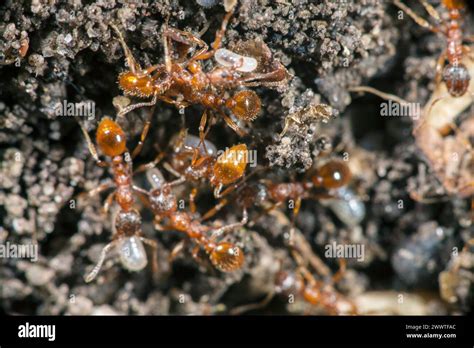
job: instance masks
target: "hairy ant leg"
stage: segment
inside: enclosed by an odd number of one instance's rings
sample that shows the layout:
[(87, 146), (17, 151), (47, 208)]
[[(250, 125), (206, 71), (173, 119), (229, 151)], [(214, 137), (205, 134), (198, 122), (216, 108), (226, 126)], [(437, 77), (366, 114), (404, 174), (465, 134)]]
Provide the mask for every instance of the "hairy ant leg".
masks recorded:
[(249, 134), (245, 131), (230, 118), (225, 112), (220, 109), (218, 111), (220, 115), (221, 115), (228, 126), (235, 131), (238, 135), (242, 137), (247, 135)]
[(198, 50), (191, 58), (184, 62), (185, 65), (187, 62), (191, 61), (197, 57), (207, 52), (209, 48), (208, 44), (198, 37), (188, 32), (187, 32), (174, 28), (169, 27), (164, 30), (163, 34), (167, 39), (171, 39), (176, 42), (190, 46), (194, 45), (198, 47)]
[(211, 236), (211, 241), (214, 241), (226, 233), (240, 227), (244, 226), (248, 221), (248, 214), (247, 209), (243, 208), (243, 214), (242, 218), (240, 222), (230, 224), (219, 228), (214, 231)]
[(220, 48), (228, 23), (233, 13), (232, 9), (225, 15), (223, 20), (221, 24), (221, 27), (217, 33), (214, 41), (211, 45), (211, 50), (202, 53), (193, 57), (193, 60), (203, 60), (211, 58), (215, 53), (216, 50)]
[(104, 247), (101, 252), (98, 260), (96, 264), (90, 273), (84, 278), (86, 283), (88, 283), (94, 280), (98, 274), (101, 269), (106, 257), (110, 250), (116, 246), (118, 242), (118, 240), (113, 240), (113, 241), (109, 243), (105, 246)]
[(110, 163), (100, 160), (99, 158), (97, 150), (90, 137), (84, 125), (79, 121), (77, 121), (85, 138), (87, 145), (88, 145), (88, 149), (90, 153), (96, 162), (98, 166), (103, 167), (108, 167)]
[(155, 104), (149, 111), (149, 114), (146, 120), (140, 136), (139, 142), (135, 148), (132, 152), (132, 159), (135, 159), (140, 153), (143, 147), (144, 143), (145, 140), (148, 134), (151, 124), (152, 117), (155, 109)]
[(121, 32), (118, 27), (114, 24), (109, 24), (109, 25), (116, 33), (118, 37), (120, 43), (124, 52), (125, 57), (129, 68), (133, 73), (138, 73), (143, 70), (142, 69), (141, 67), (134, 57), (133, 54), (130, 49), (126, 43), (124, 38)]
[[(409, 16), (419, 25), (433, 32), (437, 33), (439, 32), (439, 28), (434, 27), (433, 25), (419, 15), (414, 12), (414, 11), (399, 0), (393, 0), (394, 5), (395, 5), (402, 10)], [(423, 1), (422, 0), (422, 4), (424, 5), (427, 3)]]
[(119, 111), (119, 112), (117, 115), (117, 117), (121, 117), (126, 114), (134, 110), (135, 109), (142, 107), (150, 106), (154, 106), (157, 103), (158, 99), (158, 95), (156, 94), (154, 94), (150, 102), (142, 102), (133, 104), (126, 107)]
[(151, 239), (141, 236), (138, 238), (144, 243), (149, 246), (152, 250), (152, 274), (156, 275), (158, 271), (158, 243), (155, 241)]

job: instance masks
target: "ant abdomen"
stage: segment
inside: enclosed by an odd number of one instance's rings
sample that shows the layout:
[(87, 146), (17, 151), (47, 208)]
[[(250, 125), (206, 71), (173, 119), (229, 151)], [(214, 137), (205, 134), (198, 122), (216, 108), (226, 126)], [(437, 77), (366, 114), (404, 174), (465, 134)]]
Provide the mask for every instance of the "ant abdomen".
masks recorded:
[(243, 251), (240, 248), (233, 244), (228, 242), (220, 242), (210, 253), (210, 259), (212, 264), (219, 270), (223, 272), (230, 272), (235, 271), (239, 269), (243, 266), (245, 259)]
[(448, 64), (444, 69), (443, 74), (443, 78), (446, 84), (448, 91), (452, 97), (459, 97), (465, 94), (469, 87), (470, 80), (470, 76), (469, 72), (467, 68), (464, 64)]
[(124, 132), (122, 128), (114, 121), (108, 117), (104, 117), (99, 124), (96, 134), (96, 138), (97, 144), (100, 149), (106, 156), (113, 157), (122, 155), (126, 150), (126, 137)]
[(258, 95), (254, 91), (250, 90), (244, 90), (238, 92), (231, 98), (226, 101), (226, 107), (229, 108), (236, 117), (244, 121), (251, 121), (255, 120), (258, 116), (260, 112), (261, 108), (261, 101)]
[(313, 184), (317, 187), (322, 187), (326, 189), (336, 189), (347, 185), (350, 181), (352, 177), (352, 174), (347, 164), (342, 161), (338, 160), (332, 160), (317, 169), (315, 174), (312, 176), (312, 180)]
[(227, 185), (233, 183), (239, 179), (244, 175), (247, 164), (248, 152), (246, 144), (239, 144), (233, 146), (229, 149), (224, 152), (216, 161), (213, 168), (213, 181), (218, 184)]

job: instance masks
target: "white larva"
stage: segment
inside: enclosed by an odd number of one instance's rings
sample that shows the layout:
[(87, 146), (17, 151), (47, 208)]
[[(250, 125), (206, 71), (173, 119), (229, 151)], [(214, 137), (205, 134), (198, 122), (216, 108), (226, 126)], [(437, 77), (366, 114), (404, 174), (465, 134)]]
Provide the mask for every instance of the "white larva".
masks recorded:
[(347, 188), (340, 188), (338, 191), (338, 196), (341, 198), (335, 199), (331, 199), (323, 203), (328, 206), (334, 213), (345, 225), (350, 226), (355, 226), (359, 224), (364, 218), (366, 214), (366, 209), (364, 204), (353, 192), (353, 191)]
[(159, 189), (164, 185), (165, 181), (164, 177), (160, 170), (156, 168), (151, 168), (147, 170), (146, 175), (148, 181), (154, 189)]
[(196, 136), (188, 134), (185, 138), (184, 141), (184, 147), (190, 149), (194, 149), (198, 147), (199, 145), (199, 151), (201, 155), (206, 155), (206, 153), (205, 149), (208, 150), (207, 151), (207, 155), (212, 156), (216, 155), (217, 151), (217, 149), (215, 145), (211, 142), (207, 140), (204, 140), (205, 148), (202, 143), (200, 143), (200, 138)]
[(242, 72), (250, 72), (254, 71), (257, 67), (257, 61), (255, 58), (243, 56), (226, 49), (222, 48), (223, 49), (218, 49), (215, 53), (215, 60), (221, 65), (225, 67), (231, 68), (235, 68), (235, 70)]
[(146, 252), (142, 242), (139, 237), (133, 236), (131, 237), (125, 238), (120, 242), (119, 247), (120, 260), (124, 268), (130, 271), (139, 271), (145, 268), (148, 262)]

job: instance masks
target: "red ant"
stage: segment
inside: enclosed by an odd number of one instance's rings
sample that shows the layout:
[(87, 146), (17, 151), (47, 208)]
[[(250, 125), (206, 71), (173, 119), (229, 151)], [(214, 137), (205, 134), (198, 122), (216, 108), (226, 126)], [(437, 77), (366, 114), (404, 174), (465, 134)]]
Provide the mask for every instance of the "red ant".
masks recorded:
[(302, 256), (293, 248), (291, 252), (298, 266), (295, 272), (279, 271), (275, 278), (275, 284), (276, 292), (284, 294), (288, 296), (297, 294), (301, 295), (304, 300), (312, 305), (321, 306), (328, 313), (332, 315), (350, 314), (354, 315), (357, 314), (357, 309), (354, 303), (353, 303), (336, 291), (333, 285), (341, 280), (346, 270), (346, 262), (344, 259), (340, 260), (340, 267), (337, 273), (332, 276), (330, 282), (326, 282), (316, 279), (306, 266)]
[[(440, 25), (434, 26), (414, 12), (399, 0), (393, 0), (394, 4), (407, 13), (416, 23), (429, 30), (435, 33), (440, 33), (446, 37), (446, 48), (439, 57), (436, 69), (437, 73), (436, 78), (437, 85), (443, 79), (450, 95), (454, 97), (459, 97), (464, 95), (468, 90), (471, 77), (469, 71), (465, 65), (461, 63), (464, 53), (470, 53), (470, 48), (462, 43), (464, 40), (469, 41), (474, 41), (474, 37), (464, 38), (461, 26), (461, 13), (466, 7), (464, 0), (443, 0), (442, 3), (448, 11), (449, 17), (449, 21), (441, 22), (441, 15), (425, 0), (419, 0), (427, 11)], [(449, 64), (443, 67), (447, 58)]]
[[(253, 90), (242, 90), (237, 92), (230, 97), (226, 97), (226, 91), (240, 87), (264, 85), (273, 86), (284, 84), (289, 78), (289, 74), (282, 64), (273, 60), (270, 65), (272, 71), (254, 72), (257, 68), (256, 58), (242, 56), (220, 48), (232, 12), (228, 12), (225, 16), (220, 29), (217, 33), (210, 50), (204, 41), (188, 32), (165, 26), (163, 32), (164, 64), (157, 64), (144, 69), (137, 63), (126, 43), (120, 31), (115, 25), (110, 25), (116, 32), (122, 45), (129, 69), (119, 75), (118, 85), (126, 95), (143, 98), (152, 97), (151, 101), (138, 103), (126, 107), (119, 112), (117, 116), (122, 116), (139, 107), (155, 105), (159, 100), (172, 104), (180, 108), (184, 108), (192, 104), (199, 104), (206, 107), (199, 126), (201, 142), (204, 140), (208, 109), (218, 113), (232, 129), (242, 136), (246, 133), (225, 113), (224, 108), (229, 109), (236, 118), (243, 121), (253, 121), (259, 114), (261, 107), (261, 100)], [(208, 72), (204, 72), (201, 61), (212, 58), (218, 53), (218, 60), (224, 64)], [(174, 60), (174, 53), (170, 46), (170, 39), (189, 48), (185, 50), (181, 50), (178, 58)], [(198, 49), (190, 58), (186, 56), (194, 45)], [(261, 50), (268, 49), (263, 43)], [(143, 132), (147, 132), (148, 123)]]
[(114, 218), (114, 232), (112, 241), (103, 248), (97, 264), (85, 278), (86, 283), (92, 281), (97, 275), (101, 268), (107, 254), (112, 248), (119, 248), (120, 259), (124, 267), (131, 271), (140, 271), (147, 265), (147, 257), (142, 242), (150, 246), (153, 250), (152, 264), (154, 273), (157, 269), (157, 243), (153, 240), (141, 236), (141, 217), (139, 212), (133, 208), (134, 202), (134, 192), (137, 188), (132, 184), (132, 164), (124, 160), (124, 155), (127, 151), (125, 134), (122, 128), (114, 121), (108, 117), (104, 117), (97, 128), (96, 135), (97, 146), (104, 155), (111, 158), (110, 163), (100, 160), (96, 150), (84, 126), (80, 124), (88, 145), (89, 150), (99, 166), (111, 166), (114, 178), (112, 183), (103, 184), (88, 194), (92, 196), (115, 186), (115, 190), (109, 195), (104, 206), (106, 213), (113, 200), (118, 204), (119, 209)]
[[(292, 226), (294, 226), (295, 220), (299, 212), (301, 205), (303, 199), (316, 199), (320, 200), (333, 199), (338, 199), (345, 200), (344, 195), (340, 197), (339, 192), (352, 180), (352, 174), (347, 164), (340, 160), (332, 159), (314, 170), (310, 175), (310, 181), (305, 180), (301, 182), (281, 183), (264, 183), (258, 187), (245, 185), (237, 191), (237, 202), (246, 209), (254, 205), (259, 202), (270, 201), (273, 203), (249, 223), (250, 227), (261, 217), (289, 200), (292, 204), (293, 215), (292, 216)], [(351, 220), (351, 225), (360, 222), (360, 211), (354, 211), (357, 207), (352, 206), (345, 208), (344, 214), (350, 215), (346, 220)], [(219, 203), (212, 209), (203, 215), (203, 220), (209, 219), (224, 207), (229, 201), (225, 199)], [(289, 241), (291, 245), (293, 240), (294, 228), (290, 229)], [(349, 209), (349, 213), (345, 211)]]
[(219, 198), (234, 190), (236, 185), (229, 187), (222, 192), (223, 187), (233, 184), (243, 177), (248, 163), (249, 152), (245, 144), (234, 145), (219, 156), (216, 147), (212, 143), (207, 140), (201, 143), (198, 137), (181, 132), (175, 142), (174, 151), (171, 158), (170, 163), (166, 162), (163, 167), (179, 178), (193, 182), (199, 181), (203, 179), (209, 180), (210, 184), (214, 187), (214, 197)]
[[(185, 180), (181, 178), (171, 182), (166, 182), (163, 178), (162, 174), (156, 168), (152, 168), (147, 173), (149, 180), (154, 187), (151, 191), (139, 190), (140, 193), (148, 197), (149, 205), (155, 217), (155, 226), (157, 230), (161, 230), (165, 229), (160, 225), (161, 220), (166, 219), (170, 222), (165, 228), (175, 230), (184, 233), (197, 244), (192, 253), (196, 259), (201, 246), (209, 256), (211, 263), (218, 269), (223, 272), (229, 272), (237, 270), (243, 266), (245, 259), (243, 251), (233, 243), (227, 242), (216, 242), (216, 239), (227, 232), (239, 227), (245, 225), (248, 219), (247, 210), (243, 209), (243, 217), (240, 222), (231, 224), (217, 228), (205, 225), (193, 216), (195, 209), (193, 194), (191, 194), (191, 213), (184, 211), (178, 211), (177, 206), (177, 199), (172, 190), (174, 186), (182, 184)], [(181, 250), (178, 248), (172, 252), (172, 259)], [(211, 237), (206, 235), (211, 231)]]

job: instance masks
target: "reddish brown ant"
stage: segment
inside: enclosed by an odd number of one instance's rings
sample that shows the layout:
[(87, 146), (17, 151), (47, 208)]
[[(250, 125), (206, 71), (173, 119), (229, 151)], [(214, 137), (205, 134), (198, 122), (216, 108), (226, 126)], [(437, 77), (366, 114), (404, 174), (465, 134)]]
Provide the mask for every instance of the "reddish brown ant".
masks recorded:
[(199, 138), (182, 132), (176, 140), (176, 146), (171, 158), (170, 163), (165, 163), (165, 168), (176, 176), (192, 182), (195, 182), (206, 178), (214, 188), (214, 194), (216, 198), (220, 198), (233, 190), (235, 186), (231, 186), (222, 192), (223, 187), (233, 184), (243, 177), (248, 163), (249, 152), (246, 145), (242, 143), (231, 147), (218, 156), (217, 150), (213, 144), (206, 140), (201, 143)]
[(275, 284), (276, 292), (284, 294), (288, 296), (293, 295), (300, 295), (307, 302), (313, 305), (322, 307), (327, 313), (333, 315), (349, 314), (356, 315), (357, 311), (355, 304), (350, 301), (343, 296), (334, 288), (334, 284), (341, 280), (346, 269), (346, 262), (344, 259), (340, 260), (340, 267), (337, 273), (332, 276), (330, 282), (325, 282), (321, 280), (317, 280), (309, 270), (306, 265), (300, 253), (293, 248), (291, 252), (297, 264), (297, 268), (295, 272), (279, 271), (275, 278)]
[[(214, 113), (218, 113), (232, 129), (240, 135), (246, 134), (226, 113), (224, 108), (229, 109), (236, 118), (242, 121), (253, 121), (259, 114), (261, 107), (261, 100), (253, 90), (242, 90), (237, 92), (230, 97), (226, 97), (226, 92), (240, 87), (264, 85), (272, 86), (282, 84), (289, 79), (289, 74), (283, 66), (273, 60), (271, 66), (272, 70), (256, 73), (256, 59), (239, 55), (224, 49), (220, 49), (223, 37), (232, 12), (228, 12), (225, 16), (220, 29), (217, 33), (210, 50), (204, 41), (188, 32), (165, 26), (163, 32), (164, 64), (157, 64), (144, 69), (137, 63), (126, 43), (120, 31), (114, 24), (110, 26), (116, 31), (124, 51), (128, 66), (128, 70), (120, 74), (118, 82), (120, 87), (126, 95), (143, 98), (152, 97), (151, 101), (138, 103), (129, 106), (120, 111), (117, 116), (121, 116), (139, 107), (155, 105), (160, 100), (174, 105), (181, 109), (193, 104), (199, 104), (204, 106), (205, 110), (200, 123), (200, 139), (204, 140), (206, 123), (212, 124), (207, 119), (207, 111), (212, 109), (211, 118)], [(221, 65), (208, 72), (204, 72), (201, 61), (211, 58), (216, 55)], [(178, 58), (174, 61), (174, 53), (170, 40), (190, 48), (186, 50), (181, 50)], [(186, 57), (192, 47), (197, 47), (196, 52), (190, 57)]]
[(103, 248), (97, 264), (85, 278), (85, 282), (90, 282), (97, 276), (108, 253), (112, 249), (118, 247), (121, 262), (124, 267), (131, 271), (140, 271), (147, 265), (147, 257), (142, 242), (150, 246), (153, 250), (152, 266), (155, 273), (157, 269), (157, 243), (153, 240), (141, 236), (141, 217), (139, 212), (133, 208), (135, 187), (132, 182), (132, 165), (124, 159), (124, 155), (127, 151), (125, 134), (122, 128), (114, 121), (108, 117), (104, 117), (97, 128), (96, 137), (97, 146), (104, 155), (111, 158), (111, 162), (105, 162), (99, 159), (97, 151), (83, 125), (80, 125), (86, 139), (90, 152), (99, 166), (110, 166), (114, 176), (113, 183), (107, 183), (100, 186), (91, 192), (90, 196), (100, 193), (115, 186), (115, 190), (109, 195), (104, 206), (106, 211), (114, 199), (119, 207), (114, 219), (114, 232), (112, 241)]
[[(433, 25), (412, 11), (412, 10), (399, 0), (393, 0), (394, 4), (404, 11), (417, 23), (423, 27), (435, 33), (439, 33), (445, 36), (446, 40), (446, 48), (439, 57), (436, 70), (437, 74), (436, 81), (438, 85), (442, 78), (445, 81), (449, 94), (454, 97), (459, 97), (464, 95), (468, 90), (471, 77), (469, 71), (465, 65), (461, 63), (463, 59), (463, 54), (471, 52), (470, 48), (462, 43), (465, 41), (473, 41), (474, 38), (464, 38), (461, 26), (461, 13), (466, 7), (464, 0), (442, 0), (444, 7), (448, 10), (449, 20), (443, 22), (439, 13), (425, 0), (419, 0), (430, 15), (438, 22), (436, 26)], [(446, 60), (450, 63), (444, 66)]]
[[(192, 253), (195, 259), (201, 246), (209, 256), (211, 263), (218, 269), (223, 272), (229, 272), (237, 270), (243, 266), (245, 259), (244, 253), (239, 247), (232, 243), (224, 241), (216, 242), (216, 239), (229, 231), (242, 226), (247, 222), (247, 210), (243, 209), (243, 217), (240, 222), (227, 225), (220, 227), (214, 227), (202, 224), (199, 219), (194, 217), (194, 204), (191, 205), (191, 213), (184, 211), (179, 211), (177, 207), (177, 199), (172, 190), (173, 187), (184, 182), (183, 177), (172, 182), (166, 182), (163, 178), (162, 174), (156, 168), (148, 169), (147, 175), (154, 188), (150, 191), (140, 190), (140, 193), (148, 197), (150, 207), (155, 217), (155, 226), (159, 231), (164, 229), (159, 223), (164, 219), (168, 219), (168, 224), (165, 228), (179, 231), (184, 233), (197, 244)], [(171, 254), (175, 255), (180, 250), (178, 249)], [(206, 235), (211, 232), (211, 236)]]

